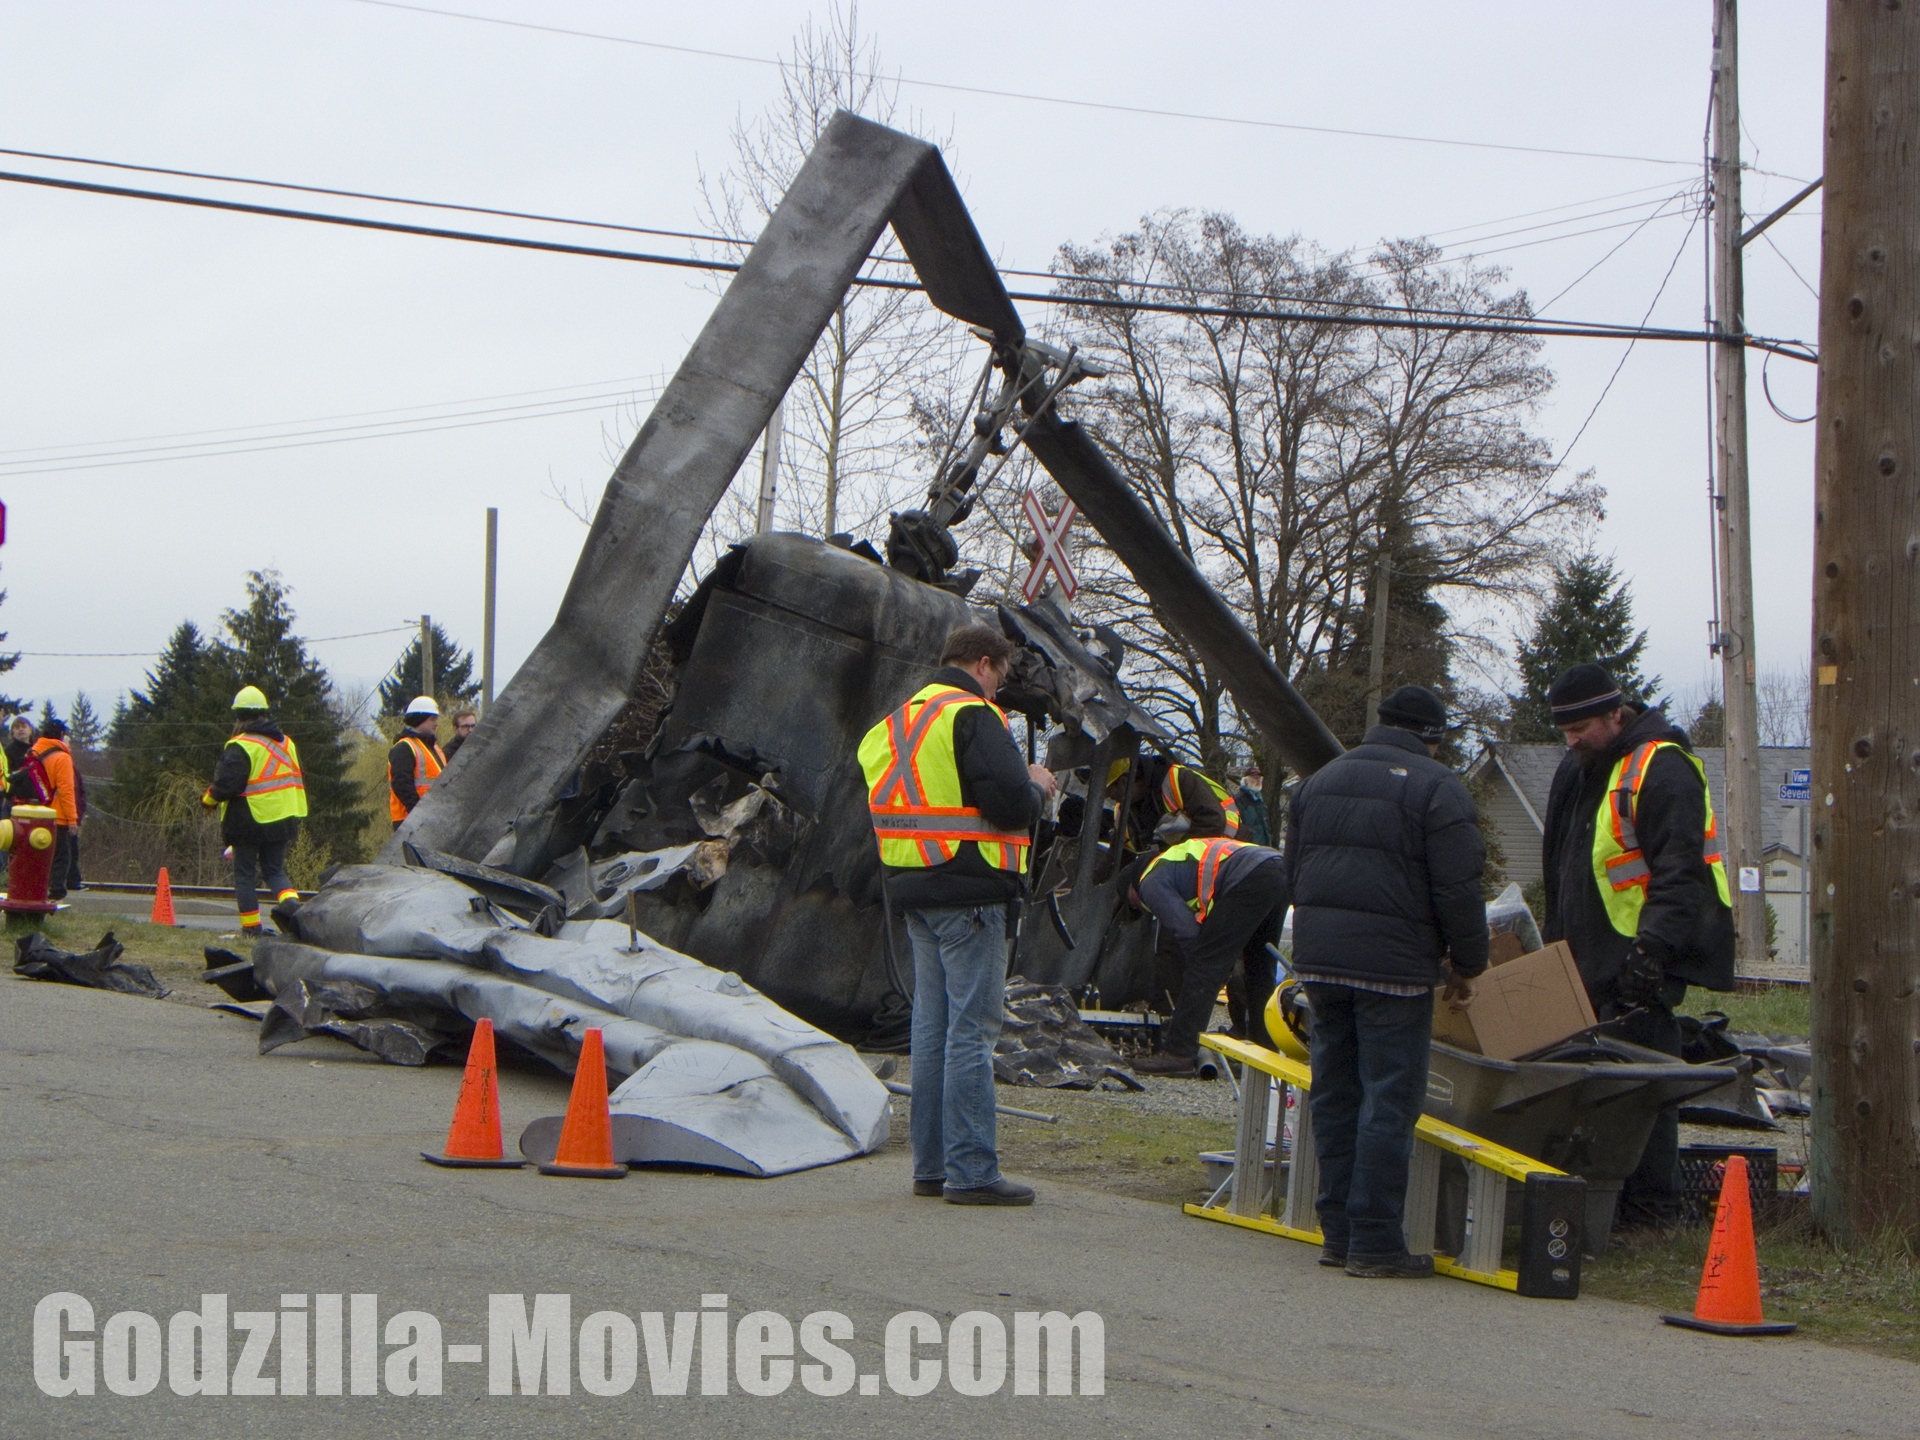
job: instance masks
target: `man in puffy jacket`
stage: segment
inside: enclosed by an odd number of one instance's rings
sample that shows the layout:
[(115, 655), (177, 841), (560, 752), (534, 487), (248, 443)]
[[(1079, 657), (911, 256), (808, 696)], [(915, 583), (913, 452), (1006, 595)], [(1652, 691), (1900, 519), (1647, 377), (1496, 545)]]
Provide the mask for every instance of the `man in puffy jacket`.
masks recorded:
[(233, 849), (235, 899), (243, 937), (252, 938), (261, 932), (258, 885), (262, 878), (277, 902), (295, 899), (298, 894), (285, 868), (286, 854), (307, 811), (303, 777), (295, 745), (268, 712), (267, 698), (256, 686), (242, 688), (233, 700), (234, 733), (223, 750), (212, 783), (202, 797), (202, 804), (221, 811), (222, 836)]
[(1471, 998), (1470, 980), (1488, 967), (1489, 939), (1481, 883), (1485, 854), (1474, 805), (1461, 779), (1434, 758), (1447, 725), (1440, 697), (1419, 686), (1404, 686), (1388, 697), (1360, 746), (1331, 762), (1296, 788), (1290, 808), (1285, 859), (1293, 900), (1293, 969), (1304, 984), (1311, 1005), (1312, 1123), (1321, 1182), (1317, 1205), (1324, 1241), (1321, 1263), (1360, 1277), (1419, 1277), (1433, 1274), (1432, 1256), (1408, 1254), (1403, 1229), (1406, 1185), (1417, 1119), (1426, 1089), (1435, 985), (1456, 1005)]
[[(1597, 663), (1567, 669), (1549, 688), (1549, 705), (1568, 746), (1552, 784), (1542, 842), (1546, 906), (1543, 938), (1569, 943), (1597, 1016), (1627, 1040), (1677, 1057), (1682, 1041), (1674, 1011), (1690, 983), (1717, 990), (1733, 989), (1735, 936), (1729, 888), (1704, 770), (1685, 737), (1658, 708), (1630, 706), (1612, 677)], [(1661, 1112), (1637, 1169), (1622, 1189), (1622, 1218), (1630, 1222), (1661, 1222), (1678, 1212), (1678, 1119), (1673, 1111)]]

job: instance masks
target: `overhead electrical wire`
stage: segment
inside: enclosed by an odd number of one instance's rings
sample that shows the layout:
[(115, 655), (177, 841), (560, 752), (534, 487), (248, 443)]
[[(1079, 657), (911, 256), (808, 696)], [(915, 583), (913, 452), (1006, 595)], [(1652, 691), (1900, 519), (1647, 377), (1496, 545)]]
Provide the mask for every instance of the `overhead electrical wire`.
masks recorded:
[[(159, 658), (167, 652), (22, 652), (13, 652), (23, 658)], [(322, 644), (419, 630), (417, 622), (371, 631), (307, 639), (291, 636), (305, 645)]]
[[(1717, 340), (1711, 332), (1627, 326), (1602, 322), (1484, 320), (1471, 317), (1423, 318), (1410, 315), (1340, 314), (1118, 300), (1009, 290), (1008, 298), (1037, 304), (1119, 309), (1215, 318), (1456, 332), (1501, 333), (1565, 337), (1630, 338), (1697, 343)], [(528, 250), (725, 273), (739, 271), (740, 262), (648, 253), (451, 229), (159, 191), (154, 191), (0, 170), (0, 183), (11, 183), (216, 210)], [(1803, 342), (1748, 335), (1746, 345), (1809, 361), (1815, 358), (1811, 347)], [(854, 286), (924, 292), (921, 283), (870, 276), (855, 277)]]
[[(747, 239), (411, 197), (57, 153), (0, 147), (0, 154), (96, 168), (206, 180), (217, 183), (373, 201), (382, 204), (522, 219), (546, 224), (660, 236), (737, 249), (752, 245)], [(1641, 208), (1664, 206), (1690, 192), (1682, 190), (1630, 205), (1564, 216), (1560, 220), (1438, 244), (1443, 251)], [(1436, 235), (1458, 234), (1563, 210), (1571, 210), (1669, 187), (1649, 186), (1435, 232), (1420, 237), (1432, 241)], [(1614, 227), (1605, 226), (1575, 231), (1478, 253), (1495, 254), (1535, 244), (1581, 237)], [(1276, 293), (1237, 292), (1246, 298), (1285, 303), (1311, 303), (1316, 297)], [(1054, 280), (1058, 272), (1001, 266), (1001, 276)], [(1421, 313), (1417, 308), (1346, 299), (1340, 304)], [(1135, 282), (1143, 287), (1182, 293), (1205, 293), (1192, 287)], [(875, 264), (910, 265), (904, 256), (871, 256)], [(1355, 274), (1382, 268), (1371, 259), (1353, 263)], [(1454, 255), (1455, 260), (1475, 257)]]
[[(1592, 151), (1323, 126), (1123, 104), (896, 76), (891, 82), (903, 86), (1148, 117), (1351, 138), (1557, 157), (1692, 167), (1693, 161), (1625, 153)], [(411, 4), (396, 0), (352, 0), (373, 7), (536, 32), (781, 69), (787, 64), (779, 59), (691, 46)]]

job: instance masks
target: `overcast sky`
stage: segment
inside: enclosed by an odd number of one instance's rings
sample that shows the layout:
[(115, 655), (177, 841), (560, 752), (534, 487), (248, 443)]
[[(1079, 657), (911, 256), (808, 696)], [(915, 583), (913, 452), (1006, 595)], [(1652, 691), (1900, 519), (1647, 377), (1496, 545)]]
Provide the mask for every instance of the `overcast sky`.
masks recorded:
[[(714, 301), (685, 271), (359, 232), (0, 183), (0, 498), (8, 507), (0, 628), (27, 657), (0, 689), (61, 705), (82, 687), (104, 708), (151, 663), (142, 658), (43, 658), (42, 652), (154, 652), (182, 617), (212, 626), (254, 567), (283, 571), (309, 637), (380, 630), (429, 611), (467, 645), (479, 643), (484, 507), (502, 511), (499, 673), (509, 676), (551, 619), (585, 530), (544, 491), (604, 483), (621, 400), (673, 371)], [(1651, 203), (1697, 185), (1710, 64), (1709, 3), (1159, 4), (945, 6), (866, 0), (859, 15), (928, 131), (953, 135), (950, 157), (982, 234), (1004, 264), (1044, 269), (1058, 244), (1120, 232), (1161, 206), (1225, 209), (1254, 232), (1299, 233), (1335, 249), (1423, 233), (1500, 262), (1541, 306), (1599, 262), (1549, 313), (1617, 322), (1651, 322), (1696, 328), (1702, 315), (1703, 250), (1682, 202), (1643, 226)], [(340, 0), (120, 4), (0, 2), (0, 146), (663, 227), (699, 229), (698, 173), (725, 167), (730, 126), (765, 106), (779, 79), (771, 67)], [(1698, 347), (1640, 343), (1567, 462), (1597, 471), (1609, 513), (1597, 539), (1631, 578), (1654, 669), (1687, 695), (1705, 681), (1710, 607), (1706, 381)], [(1821, 170), (1822, 6), (1747, 0), (1740, 39), (1744, 122), (1748, 210), (1762, 215)], [(1785, 424), (1765, 404), (1755, 362), (1750, 405), (1761, 667), (1802, 665), (1810, 615), (1812, 427)], [(430, 6), (771, 60), (815, 7), (798, 3), (657, 4), (623, 0), (425, 0)], [(1762, 334), (1815, 337), (1819, 197), (1748, 250), (1747, 322)], [(1560, 449), (1572, 441), (1622, 358), (1624, 342), (1554, 339), (1545, 353), (1560, 381), (1537, 426)], [(934, 88), (918, 81), (1306, 126), (1646, 158), (1600, 159), (1153, 116)], [(384, 635), (318, 647), (343, 683), (375, 682), (407, 637)], [(238, 190), (0, 157), (0, 168), (222, 196)], [(154, 448), (243, 430), (282, 448), (153, 463)], [(1772, 393), (1789, 414), (1812, 412), (1813, 367), (1775, 360)], [(339, 444), (338, 427), (374, 421), (417, 433)], [(307, 198), (281, 202), (420, 221), (422, 213)], [(107, 450), (141, 462), (23, 474)], [(429, 221), (534, 235), (563, 233), (521, 221)], [(529, 403), (562, 413), (492, 424)]]

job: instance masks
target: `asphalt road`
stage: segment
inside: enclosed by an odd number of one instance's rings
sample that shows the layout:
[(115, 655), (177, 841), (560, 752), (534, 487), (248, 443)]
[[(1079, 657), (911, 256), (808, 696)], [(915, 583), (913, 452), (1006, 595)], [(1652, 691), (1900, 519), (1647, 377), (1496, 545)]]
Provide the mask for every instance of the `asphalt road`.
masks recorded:
[[(442, 1140), (459, 1073), (384, 1067), (333, 1041), (309, 1041), (260, 1058), (249, 1023), (189, 1007), (10, 979), (0, 986), (0, 1082), (6, 1118), (0, 1436), (566, 1436), (897, 1436), (1669, 1437), (1912, 1436), (1920, 1409), (1920, 1367), (1799, 1341), (1727, 1341), (1662, 1327), (1649, 1311), (1601, 1301), (1531, 1302), (1456, 1281), (1362, 1282), (1318, 1267), (1308, 1247), (1187, 1218), (1165, 1207), (1041, 1182), (1041, 1204), (1027, 1211), (969, 1210), (911, 1198), (901, 1151), (775, 1181), (641, 1172), (615, 1183), (549, 1179), (530, 1171), (441, 1171), (417, 1158)], [(376, 1293), (382, 1320), (408, 1309), (437, 1315), (449, 1346), (487, 1341), (490, 1294), (569, 1294), (574, 1329), (591, 1312), (699, 1312), (703, 1296), (724, 1294), (732, 1323), (752, 1311), (845, 1313), (856, 1334), (845, 1346), (862, 1375), (883, 1373), (881, 1336), (895, 1313), (990, 1311), (1012, 1330), (1016, 1311), (1097, 1311), (1106, 1326), (1104, 1396), (959, 1395), (945, 1382), (926, 1396), (841, 1394), (701, 1395), (697, 1361), (687, 1396), (652, 1395), (643, 1347), (638, 1385), (626, 1395), (489, 1395), (487, 1364), (447, 1364), (442, 1395), (176, 1396), (164, 1378), (150, 1394), (47, 1397), (35, 1383), (32, 1315), (43, 1296), (66, 1290), (88, 1298), (98, 1327), (120, 1310), (168, 1318), (222, 1292), (233, 1311), (277, 1310), (284, 1295)], [(509, 1143), (528, 1119), (564, 1108), (563, 1080), (513, 1071), (502, 1077)]]

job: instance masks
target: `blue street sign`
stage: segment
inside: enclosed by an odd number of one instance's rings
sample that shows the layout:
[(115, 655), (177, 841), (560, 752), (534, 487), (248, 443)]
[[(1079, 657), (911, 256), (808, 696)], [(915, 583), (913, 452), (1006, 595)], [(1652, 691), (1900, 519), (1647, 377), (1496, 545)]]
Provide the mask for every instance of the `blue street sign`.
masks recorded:
[(1807, 788), (1811, 786), (1811, 770), (1807, 768), (1788, 770), (1785, 775), (1785, 784), (1789, 787)]
[(1778, 787), (1779, 801), (1784, 804), (1799, 805), (1809, 804), (1811, 799), (1811, 787), (1807, 784), (1783, 785)]

